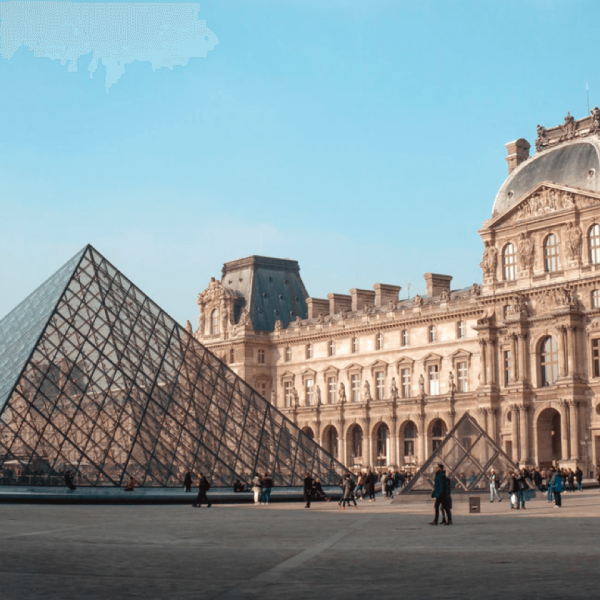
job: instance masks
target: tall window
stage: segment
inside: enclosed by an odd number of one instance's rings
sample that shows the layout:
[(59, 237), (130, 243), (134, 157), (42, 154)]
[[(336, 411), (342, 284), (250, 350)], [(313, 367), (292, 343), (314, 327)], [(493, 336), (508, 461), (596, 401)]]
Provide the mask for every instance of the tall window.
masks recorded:
[(334, 340), (330, 340), (328, 344), (328, 356), (330, 356), (330, 357), (335, 355), (335, 342)]
[(437, 338), (437, 333), (436, 326), (434, 325), (430, 325), (428, 329), (428, 339), (430, 343), (435, 342)]
[(293, 389), (292, 382), (288, 381), (284, 382), (284, 394), (285, 406), (288, 407), (292, 407), (293, 405)]
[(306, 405), (311, 407), (314, 403), (314, 379), (307, 379), (305, 382), (305, 391)]
[(312, 346), (311, 344), (307, 344), (305, 349), (305, 353), (306, 359), (308, 359), (312, 358), (313, 353)]
[(351, 402), (360, 402), (360, 382), (359, 375), (355, 374), (351, 376)]
[(504, 305), (503, 308), (503, 317), (505, 321), (509, 316), (510, 314), (510, 305)]
[(257, 353), (258, 359), (258, 363), (261, 364), (265, 364), (266, 360), (265, 356), (265, 350), (263, 349), (258, 349), (258, 355)]
[(403, 347), (408, 346), (409, 344), (409, 331), (405, 329), (405, 330), (402, 331), (401, 336), (401, 343)]
[(377, 458), (379, 462), (384, 463), (380, 466), (385, 466), (387, 463), (389, 440), (389, 430), (386, 424), (381, 424), (378, 429), (377, 434)]
[(411, 398), (411, 368), (403, 368), (401, 371), (402, 398)]
[(439, 365), (430, 365), (428, 368), (429, 393), (429, 395), (433, 396), (435, 395), (439, 395)]
[(542, 342), (540, 346), (541, 385), (546, 386), (553, 385), (556, 381), (558, 377), (558, 353), (557, 344), (555, 338), (551, 336), (547, 336)]
[(410, 420), (406, 425), (404, 429), (404, 457), (415, 456), (415, 440), (417, 436), (417, 432), (415, 424)]
[(433, 422), (431, 431), (432, 441), (432, 449), (435, 453), (435, 451), (441, 444), (446, 434), (445, 429), (445, 424), (441, 419), (437, 419)]
[(466, 337), (466, 327), (465, 322), (461, 320), (457, 324), (457, 337), (458, 339), (462, 339)]
[(358, 426), (354, 426), (352, 434), (352, 451), (353, 457), (357, 458), (362, 457), (362, 448), (363, 434), (362, 429)]
[(376, 350), (382, 350), (383, 348), (383, 334), (379, 333), (376, 337)]
[(600, 377), (600, 339), (592, 339), (592, 352), (593, 374), (594, 377)]
[(352, 353), (358, 353), (359, 349), (359, 339), (355, 337), (353, 338), (352, 339)]
[(210, 334), (213, 335), (217, 335), (219, 332), (219, 313), (218, 309), (214, 309), (211, 313), (210, 328)]
[(376, 372), (376, 400), (383, 400), (385, 396), (385, 376), (384, 372)]
[(458, 392), (468, 392), (468, 373), (467, 362), (457, 362), (457, 384)]
[(285, 362), (290, 362), (292, 359), (292, 350), (289, 346), (285, 348)]
[(594, 224), (590, 229), (588, 234), (589, 252), (589, 258), (591, 264), (600, 264), (600, 227), (598, 224)]
[(504, 247), (502, 256), (503, 272), (503, 279), (506, 281), (512, 281), (516, 279), (516, 271), (517, 259), (516, 255), (515, 246), (511, 243), (509, 243)]
[(511, 354), (510, 350), (505, 350), (503, 353), (503, 361), (504, 377), (504, 381), (505, 387), (511, 383)]
[(555, 234), (549, 234), (544, 241), (544, 264), (546, 272), (554, 272), (560, 270), (559, 242), (558, 238)]
[(600, 308), (600, 290), (596, 289), (592, 291), (591, 298), (592, 308)]
[(267, 394), (267, 383), (263, 382), (259, 382), (258, 385), (258, 390), (260, 394), (263, 398), (266, 398)]
[(328, 377), (327, 381), (328, 399), (328, 404), (335, 404), (336, 400), (336, 377)]

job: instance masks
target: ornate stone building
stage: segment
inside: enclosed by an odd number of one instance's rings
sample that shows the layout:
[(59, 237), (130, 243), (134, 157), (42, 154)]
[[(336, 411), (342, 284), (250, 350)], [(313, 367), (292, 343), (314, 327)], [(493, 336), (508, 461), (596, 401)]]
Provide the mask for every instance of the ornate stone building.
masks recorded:
[(224, 264), (221, 281), (213, 280), (199, 297), (200, 319), (196, 336), (298, 425), (350, 468), (396, 466), (417, 467), (431, 454), (461, 414), (468, 410), (514, 460), (530, 465), (579, 465), (589, 473), (600, 461), (600, 112), (596, 107), (588, 117), (577, 121), (568, 114), (563, 125), (548, 129), (538, 126), (535, 156), (529, 157), (530, 145), (524, 138), (507, 144), (509, 175), (496, 197), (491, 216), (479, 231), (483, 242), (482, 284), (459, 290), (451, 290), (451, 276), (426, 273), (427, 296), (399, 301), (400, 286), (375, 283), (372, 290), (351, 289), (349, 295), (333, 293), (322, 299), (309, 297), (301, 280), (297, 262), (255, 256)]

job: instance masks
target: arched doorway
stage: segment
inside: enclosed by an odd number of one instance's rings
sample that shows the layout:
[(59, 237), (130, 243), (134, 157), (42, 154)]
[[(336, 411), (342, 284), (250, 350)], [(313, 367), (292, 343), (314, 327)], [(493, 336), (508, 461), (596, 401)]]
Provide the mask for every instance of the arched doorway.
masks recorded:
[(561, 451), (561, 429), (562, 425), (559, 411), (552, 408), (548, 408), (541, 412), (538, 418), (537, 425), (538, 464), (542, 467), (552, 466), (553, 462), (561, 460), (562, 456)]
[(338, 434), (337, 429), (333, 426), (328, 426), (325, 431), (323, 437), (323, 445), (326, 451), (330, 453), (334, 458), (338, 459)]
[(377, 426), (374, 438), (375, 438), (376, 448), (376, 467), (385, 467), (389, 465), (390, 435), (390, 431), (386, 423), (381, 423)]
[(447, 434), (447, 428), (445, 422), (441, 419), (438, 418), (433, 420), (430, 426), (431, 453), (435, 452), (445, 438)]
[(361, 466), (363, 462), (363, 431), (359, 424), (354, 424), (349, 428), (347, 437), (348, 443), (348, 451), (347, 464), (351, 466)]
[(306, 434), (311, 440), (314, 440), (314, 432), (310, 426), (305, 426), (302, 430), (302, 432)]
[(401, 426), (400, 433), (400, 451), (403, 458), (403, 465), (415, 465), (417, 462), (417, 442), (418, 432), (416, 424), (412, 421), (407, 421)]

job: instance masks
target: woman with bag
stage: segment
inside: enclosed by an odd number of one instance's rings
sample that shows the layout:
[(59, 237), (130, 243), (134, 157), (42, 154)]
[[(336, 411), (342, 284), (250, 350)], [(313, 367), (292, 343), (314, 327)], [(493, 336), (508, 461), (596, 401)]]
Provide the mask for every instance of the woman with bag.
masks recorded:
[(350, 473), (349, 472), (344, 475), (343, 498), (341, 510), (345, 510), (346, 503), (350, 504), (350, 502), (354, 502), (355, 509), (358, 509), (354, 493), (355, 486), (354, 482)]
[(262, 482), (260, 476), (256, 474), (252, 481), (252, 491), (254, 494), (254, 504), (257, 505), (262, 504)]
[(508, 483), (508, 491), (510, 499), (510, 504), (511, 510), (519, 509), (517, 504), (518, 500), (517, 495), (519, 488), (517, 479), (514, 471), (511, 471), (509, 476)]

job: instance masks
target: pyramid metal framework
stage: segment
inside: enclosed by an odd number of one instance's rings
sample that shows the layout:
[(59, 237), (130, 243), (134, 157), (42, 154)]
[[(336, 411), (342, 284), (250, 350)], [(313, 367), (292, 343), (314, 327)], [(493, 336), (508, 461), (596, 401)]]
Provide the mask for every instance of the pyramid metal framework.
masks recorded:
[(493, 468), (501, 483), (506, 480), (509, 472), (518, 468), (512, 461), (479, 425), (467, 411), (459, 420), (439, 446), (402, 491), (402, 493), (433, 491), (436, 472), (439, 464), (443, 464), (454, 489), (459, 492), (468, 492), (488, 490), (490, 483), (490, 472)]
[(237, 477), (248, 483), (256, 472), (272, 474), (276, 486), (300, 486), (306, 470), (326, 484), (336, 484), (343, 466), (264, 399), (154, 303), (92, 247), (88, 245), (0, 322), (0, 484), (62, 485), (64, 472), (71, 470), (78, 485), (119, 486), (131, 475), (140, 486), (181, 486), (185, 472), (203, 472), (215, 487), (230, 487)]

